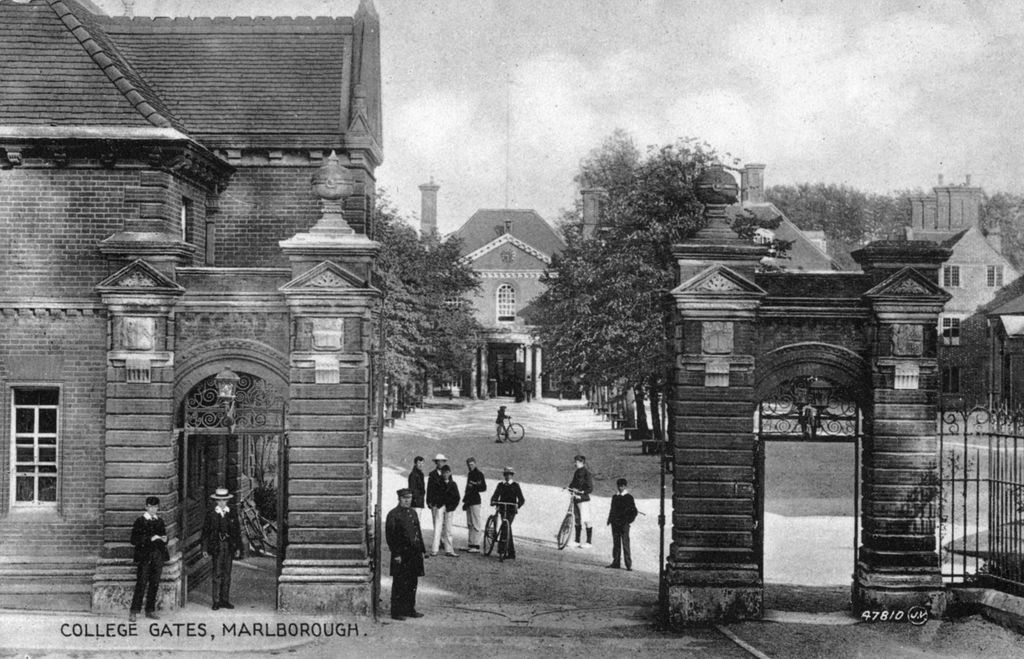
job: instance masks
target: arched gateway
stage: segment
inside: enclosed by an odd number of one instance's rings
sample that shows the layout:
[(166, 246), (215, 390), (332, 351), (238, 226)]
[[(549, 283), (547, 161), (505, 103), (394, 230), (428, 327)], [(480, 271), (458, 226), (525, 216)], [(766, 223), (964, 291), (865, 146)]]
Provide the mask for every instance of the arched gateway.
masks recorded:
[[(811, 274), (757, 272), (765, 248), (740, 239), (727, 224), (725, 206), (735, 201), (737, 185), (725, 170), (713, 166), (696, 183), (709, 223), (691, 242), (675, 247), (682, 282), (672, 291), (677, 307), (675, 401), (673, 409), (674, 475), (672, 546), (666, 569), (668, 614), (676, 626), (762, 616), (763, 578), (760, 441), (773, 438), (821, 439), (827, 436), (861, 442), (863, 461), (858, 474), (860, 531), (853, 585), (855, 610), (925, 606), (938, 614), (943, 606), (935, 532), (938, 470), (935, 418), (937, 398), (936, 326), (947, 295), (937, 284), (937, 271), (950, 252), (930, 242), (876, 242), (854, 253), (864, 272)], [(752, 434), (751, 416), (760, 424)]]

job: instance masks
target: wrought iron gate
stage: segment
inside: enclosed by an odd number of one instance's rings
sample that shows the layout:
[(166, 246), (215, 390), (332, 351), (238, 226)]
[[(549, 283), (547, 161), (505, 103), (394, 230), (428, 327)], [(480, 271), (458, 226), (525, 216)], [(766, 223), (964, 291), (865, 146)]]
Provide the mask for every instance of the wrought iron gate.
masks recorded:
[(862, 415), (853, 393), (824, 379), (811, 376), (804, 376), (786, 381), (771, 395), (759, 404), (757, 418), (757, 434), (755, 441), (756, 525), (754, 531), (754, 549), (759, 561), (759, 576), (764, 579), (765, 443), (771, 441), (812, 442), (841, 442), (854, 444), (854, 512), (853, 535), (853, 571), (857, 565), (861, 530), (860, 507), (862, 432)]
[(938, 540), (941, 571), (945, 582), (989, 587), (1016, 595), (1024, 595), (1024, 411), (977, 406), (955, 410), (941, 410), (939, 425), (940, 448), (939, 477), (940, 482)]
[(262, 379), (242, 372), (239, 377), (234, 400), (228, 405), (219, 397), (215, 377), (206, 378), (188, 393), (180, 409), (180, 428), (175, 431), (179, 439), (179, 489), (181, 494), (180, 523), (182, 542), (184, 595), (186, 599), (190, 587), (204, 578), (210, 567), (202, 561), (201, 530), (212, 489), (225, 485), (231, 490), (237, 504), (260, 489), (269, 486), (263, 477), (273, 467), (273, 486), (276, 490), (276, 500), (273, 505), (276, 522), (276, 574), (280, 576), (287, 539), (287, 435), (284, 422), (286, 409), (283, 396), (279, 395)]

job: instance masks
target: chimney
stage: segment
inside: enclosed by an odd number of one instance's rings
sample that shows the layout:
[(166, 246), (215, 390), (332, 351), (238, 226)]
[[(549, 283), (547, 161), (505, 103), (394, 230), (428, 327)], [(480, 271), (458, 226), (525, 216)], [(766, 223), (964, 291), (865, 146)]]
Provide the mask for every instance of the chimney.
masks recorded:
[(583, 237), (588, 238), (592, 236), (600, 225), (603, 204), (607, 199), (607, 192), (602, 188), (589, 188), (581, 190), (583, 202)]
[(910, 226), (917, 229), (921, 229), (926, 228), (924, 212), (926, 198), (922, 195), (914, 195), (909, 197), (911, 208), (911, 219)]
[(437, 232), (437, 193), (440, 186), (434, 183), (432, 176), (430, 182), (419, 186), (421, 193), (421, 236), (425, 236)]
[(766, 201), (764, 186), (764, 171), (767, 165), (756, 163), (751, 163), (745, 165), (741, 173), (741, 205), (764, 204)]
[(1002, 254), (1003, 245), (1002, 244), (1002, 240), (1001, 229), (998, 223), (995, 223), (988, 233), (986, 237), (987, 240), (990, 245), (997, 253)]
[(938, 186), (941, 187), (944, 185), (944, 178), (942, 173), (938, 174)]

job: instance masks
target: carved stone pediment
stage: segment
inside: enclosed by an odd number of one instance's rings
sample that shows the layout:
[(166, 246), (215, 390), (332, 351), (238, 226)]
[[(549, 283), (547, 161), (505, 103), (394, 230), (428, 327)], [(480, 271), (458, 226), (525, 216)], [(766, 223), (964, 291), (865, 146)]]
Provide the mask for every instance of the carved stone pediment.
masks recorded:
[(287, 283), (279, 289), (284, 293), (312, 293), (336, 291), (340, 289), (364, 289), (369, 287), (368, 282), (347, 270), (330, 261), (325, 261)]
[(683, 282), (672, 291), (673, 295), (679, 295), (726, 296), (730, 295), (751, 296), (766, 296), (766, 291), (741, 275), (721, 264), (716, 264), (699, 273), (687, 281)]
[(928, 301), (939, 300), (944, 301), (950, 298), (949, 294), (936, 283), (914, 268), (906, 267), (881, 282), (864, 293), (864, 297), (871, 299), (916, 298)]
[(114, 294), (140, 296), (155, 296), (178, 295), (184, 293), (185, 289), (142, 259), (137, 259), (100, 282), (95, 288), (102, 295)]

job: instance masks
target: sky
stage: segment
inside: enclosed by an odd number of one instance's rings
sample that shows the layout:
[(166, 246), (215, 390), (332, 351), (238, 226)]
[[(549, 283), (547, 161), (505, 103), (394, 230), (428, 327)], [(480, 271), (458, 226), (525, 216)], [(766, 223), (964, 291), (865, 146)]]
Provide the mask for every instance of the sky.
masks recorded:
[[(817, 182), (844, 184), (874, 192), (933, 187), (941, 173), (947, 183), (962, 183), (967, 175), (988, 193), (1024, 191), (1024, 3), (1014, 0), (967, 2), (956, 0), (686, 0), (375, 0), (381, 20), (385, 163), (378, 169), (378, 182), (404, 214), (419, 215), (420, 185), (432, 178), (439, 184), (438, 217), (441, 232), (455, 231), (477, 208), (533, 208), (552, 223), (579, 196), (573, 178), (582, 159), (616, 128), (626, 129), (641, 148), (693, 136), (744, 162), (766, 163), (766, 185)], [(134, 0), (135, 15), (352, 15), (358, 0)], [(123, 13), (122, 0), (94, 0), (109, 13)]]

